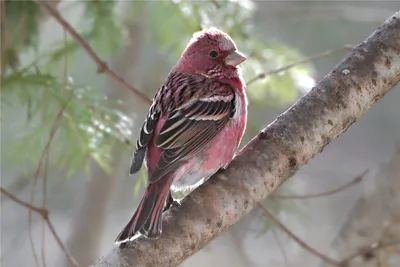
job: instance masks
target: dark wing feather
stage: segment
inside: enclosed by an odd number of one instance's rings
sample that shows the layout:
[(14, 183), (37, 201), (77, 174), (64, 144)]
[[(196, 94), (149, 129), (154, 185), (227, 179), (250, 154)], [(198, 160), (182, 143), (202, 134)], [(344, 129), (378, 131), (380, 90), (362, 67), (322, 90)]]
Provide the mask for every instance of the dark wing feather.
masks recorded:
[(213, 95), (189, 101), (181, 107), (176, 109), (169, 117), (166, 121), (155, 140), (156, 146), (163, 148), (164, 152), (161, 155), (159, 161), (155, 170), (149, 178), (149, 182), (153, 183), (175, 169), (185, 160), (196, 153), (216, 136), (226, 124), (233, 115), (234, 109), (235, 96), (233, 90), (228, 88), (223, 96)]
[(150, 109), (147, 117), (141, 129), (140, 134), (137, 140), (136, 145), (136, 151), (134, 152), (130, 170), (131, 175), (139, 171), (143, 163), (146, 152), (147, 147), (151, 139), (158, 120), (160, 116), (160, 113), (156, 106), (154, 102)]

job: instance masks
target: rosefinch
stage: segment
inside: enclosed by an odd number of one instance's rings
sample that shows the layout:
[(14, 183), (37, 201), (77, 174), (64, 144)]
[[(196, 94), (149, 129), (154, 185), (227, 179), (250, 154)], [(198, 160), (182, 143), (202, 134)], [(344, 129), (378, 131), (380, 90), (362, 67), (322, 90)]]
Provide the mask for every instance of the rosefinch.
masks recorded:
[(162, 231), (162, 214), (164, 206), (169, 207), (173, 201), (169, 189), (183, 189), (205, 180), (222, 168), (226, 167), (232, 160), (242, 138), (246, 126), (247, 116), (247, 101), (244, 88), (244, 82), (237, 66), (247, 59), (237, 49), (232, 39), (225, 32), (212, 28), (194, 34), (180, 58), (155, 96), (138, 138), (130, 170), (131, 175), (140, 169), (144, 159), (148, 175), (148, 186), (140, 203), (135, 213), (129, 222), (116, 239), (116, 243), (124, 243), (142, 235), (148, 238), (158, 238)]

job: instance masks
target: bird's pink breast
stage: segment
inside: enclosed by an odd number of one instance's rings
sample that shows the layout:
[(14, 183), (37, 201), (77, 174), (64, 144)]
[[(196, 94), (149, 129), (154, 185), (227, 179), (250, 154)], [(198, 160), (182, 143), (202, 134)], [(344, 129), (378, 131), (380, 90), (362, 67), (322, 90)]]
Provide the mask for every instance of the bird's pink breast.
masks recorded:
[(216, 168), (218, 169), (227, 165), (232, 159), (236, 152), (243, 134), (244, 128), (243, 124), (233, 120), (232, 119), (213, 140), (208, 144), (207, 144), (202, 153), (203, 161), (203, 168), (206, 170), (212, 170)]

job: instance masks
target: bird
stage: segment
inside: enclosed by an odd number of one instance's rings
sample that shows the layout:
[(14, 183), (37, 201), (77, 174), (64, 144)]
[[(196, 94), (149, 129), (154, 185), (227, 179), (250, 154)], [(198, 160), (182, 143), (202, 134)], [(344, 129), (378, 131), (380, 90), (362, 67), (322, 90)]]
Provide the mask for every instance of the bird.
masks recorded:
[(245, 84), (239, 65), (247, 59), (238, 49), (231, 37), (227, 33), (214, 27), (194, 33), (180, 57), (155, 95), (153, 101), (136, 142), (136, 149), (134, 153), (129, 173), (131, 175), (139, 171), (142, 165), (146, 167), (148, 184), (142, 199), (133, 216), (117, 237), (114, 243), (122, 245), (143, 235), (146, 239), (158, 239), (162, 233), (162, 215), (165, 210), (177, 203), (172, 197), (171, 190), (180, 190), (190, 188), (197, 184), (205, 181), (216, 172), (227, 167), (236, 154), (245, 130), (247, 121), (247, 99), (245, 91)]

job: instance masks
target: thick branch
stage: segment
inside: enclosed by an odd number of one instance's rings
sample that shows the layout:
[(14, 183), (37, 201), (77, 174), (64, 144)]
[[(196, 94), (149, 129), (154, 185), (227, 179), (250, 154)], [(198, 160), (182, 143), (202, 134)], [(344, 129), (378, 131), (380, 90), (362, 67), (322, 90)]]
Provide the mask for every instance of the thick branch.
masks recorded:
[(184, 199), (180, 208), (173, 208), (164, 215), (164, 232), (159, 240), (149, 241), (140, 240), (136, 243), (129, 244), (125, 249), (116, 248), (107, 256), (99, 260), (94, 266), (176, 266), (188, 257), (203, 247), (246, 214), (259, 202), (295, 173), (298, 167), (304, 165), (334, 139), (341, 134), (400, 80), (400, 12), (398, 12), (366, 40), (354, 49), (342, 63), (328, 75), (309, 93), (254, 138), (231, 163), (226, 171), (215, 175), (207, 182)]

